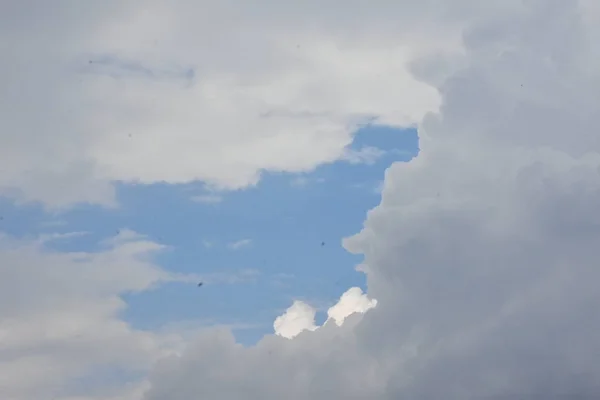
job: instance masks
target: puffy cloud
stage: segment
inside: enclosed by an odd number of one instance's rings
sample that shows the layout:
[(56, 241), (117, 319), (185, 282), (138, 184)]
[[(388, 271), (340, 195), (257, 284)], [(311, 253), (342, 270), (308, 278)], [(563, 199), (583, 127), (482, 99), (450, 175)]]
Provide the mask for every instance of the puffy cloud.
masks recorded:
[(317, 329), (315, 322), (316, 309), (302, 301), (297, 300), (288, 308), (284, 314), (276, 318), (274, 322), (274, 330), (277, 335), (290, 339), (296, 336), (300, 333), (306, 330), (313, 331)]
[[(348, 158), (347, 147), (357, 126), (376, 116), (380, 122), (410, 127), (439, 105), (439, 96), (433, 88), (415, 79), (407, 69), (408, 61), (430, 48), (456, 44), (456, 36), (448, 35), (443, 44), (420, 31), (411, 35), (412, 47), (396, 38), (406, 34), (412, 16), (427, 11), (412, 4), (407, 7), (383, 0), (379, 1), (380, 10), (367, 16), (360, 4), (345, 4), (342, 17), (336, 3), (313, 3), (300, 6), (263, 1), (255, 4), (174, 1), (167, 3), (151, 0), (142, 5), (111, 0), (92, 6), (73, 6), (71, 1), (63, 0), (51, 3), (32, 0), (12, 4), (1, 15), (1, 45), (7, 62), (0, 66), (0, 84), (3, 88), (0, 111), (0, 191), (21, 201), (40, 201), (50, 207), (64, 207), (80, 201), (115, 206), (114, 182), (157, 183), (186, 183), (201, 180), (214, 190), (242, 188), (257, 183), (262, 171), (309, 171), (321, 164)], [(356, 29), (363, 16), (377, 23), (378, 29)], [(447, 31), (441, 24), (437, 30)]]
[(17, 239), (0, 234), (0, 359), (0, 396), (9, 399), (29, 399), (67, 395), (82, 389), (90, 399), (95, 395), (104, 396), (118, 390), (124, 382), (114, 382), (115, 387), (103, 384), (89, 384), (83, 389), (76, 387), (75, 382), (102, 374), (102, 368), (118, 368), (124, 376), (135, 376), (146, 371), (156, 359), (178, 349), (180, 344), (177, 335), (163, 335), (136, 330), (121, 320), (120, 314), (126, 306), (120, 294), (146, 290), (161, 282), (188, 279), (172, 275), (153, 264), (149, 257), (163, 247), (130, 231), (122, 231), (120, 235), (106, 242), (104, 248), (97, 252), (60, 253), (50, 250), (48, 244), (59, 237), (43, 237), (38, 240)]
[[(452, 6), (466, 15), (462, 20), (463, 48), (456, 54), (427, 55), (411, 64), (413, 73), (438, 88), (443, 100), (439, 112), (428, 114), (419, 125), (421, 154), (410, 162), (394, 164), (386, 173), (381, 204), (369, 213), (361, 232), (345, 240), (346, 249), (366, 256), (361, 269), (367, 276), (369, 297), (378, 299), (377, 307), (367, 313), (350, 316), (341, 326), (330, 324), (287, 340), (271, 335), (249, 349), (236, 344), (229, 331), (207, 330), (184, 354), (163, 359), (152, 375), (147, 400), (203, 398), (208, 399), (394, 399), (571, 398), (596, 398), (599, 392), (600, 370), (597, 363), (600, 295), (597, 289), (600, 230), (600, 143), (597, 133), (600, 51), (592, 44), (600, 29), (600, 11), (593, 1), (570, 2), (533, 0), (522, 2), (485, 2), (496, 12), (462, 8), (471, 2), (453, 2)], [(417, 20), (429, 30), (431, 21)], [(448, 12), (447, 19), (459, 18)]]
[(347, 290), (341, 297), (338, 303), (331, 307), (328, 311), (328, 320), (332, 320), (339, 326), (341, 326), (347, 317), (355, 313), (364, 313), (377, 306), (377, 299), (369, 299), (366, 293), (363, 293), (359, 287), (354, 287)]
[[(297, 299), (286, 311), (283, 315), (277, 317), (274, 322), (274, 328), (275, 334), (288, 339), (292, 339), (305, 331), (314, 331), (320, 327), (316, 325), (315, 318), (317, 310), (308, 304)], [(367, 295), (358, 287), (352, 287), (344, 293), (336, 304), (329, 308), (327, 322), (332, 321), (338, 326), (341, 326), (348, 317), (356, 313), (364, 313), (373, 308), (377, 305), (377, 299), (369, 299)]]

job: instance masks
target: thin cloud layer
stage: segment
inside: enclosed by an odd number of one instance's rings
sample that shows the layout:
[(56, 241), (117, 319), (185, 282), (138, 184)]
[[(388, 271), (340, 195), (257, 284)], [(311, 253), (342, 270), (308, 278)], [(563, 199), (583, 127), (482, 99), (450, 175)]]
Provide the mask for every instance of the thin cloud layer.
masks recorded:
[(248, 247), (252, 245), (252, 240), (250, 239), (240, 239), (240, 240), (229, 243), (228, 246), (231, 250), (240, 250), (240, 249)]
[(600, 305), (598, 259), (600, 184), (600, 144), (597, 131), (600, 56), (592, 42), (598, 33), (598, 8), (591, 2), (527, 1), (497, 16), (483, 15), (464, 22), (462, 56), (425, 58), (413, 64), (413, 72), (437, 87), (443, 98), (439, 113), (427, 115), (419, 126), (421, 154), (410, 162), (394, 164), (387, 172), (380, 205), (369, 213), (362, 232), (344, 241), (348, 250), (366, 255), (361, 270), (367, 274), (369, 296), (378, 300), (377, 307), (364, 314), (352, 315), (341, 327), (333, 323), (290, 339), (266, 337), (254, 348), (241, 348), (228, 332), (215, 330), (198, 339), (182, 356), (165, 359), (154, 372), (146, 400), (203, 398), (208, 399), (422, 399), (597, 398), (599, 392), (600, 321), (596, 311)]

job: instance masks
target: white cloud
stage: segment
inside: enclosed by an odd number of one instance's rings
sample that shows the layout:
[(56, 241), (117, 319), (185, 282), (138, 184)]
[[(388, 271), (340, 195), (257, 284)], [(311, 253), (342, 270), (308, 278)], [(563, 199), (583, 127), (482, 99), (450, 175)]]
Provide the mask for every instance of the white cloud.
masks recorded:
[(202, 240), (202, 243), (205, 248), (211, 248), (215, 245), (213, 241), (207, 240)]
[[(274, 328), (275, 334), (289, 339), (294, 338), (302, 332), (307, 331), (315, 331), (320, 327), (316, 325), (315, 318), (317, 309), (301, 300), (296, 300), (286, 311), (284, 314), (276, 318), (274, 322)], [(377, 305), (377, 299), (369, 299), (367, 295), (363, 293), (361, 289), (357, 287), (352, 287), (344, 293), (336, 304), (329, 308), (327, 322), (331, 320), (338, 326), (341, 326), (348, 317), (356, 313), (363, 314)]]
[(260, 271), (253, 269), (242, 269), (240, 270), (222, 270), (218, 272), (214, 272), (203, 274), (198, 278), (204, 283), (213, 284), (235, 284), (255, 281), (260, 274)]
[(274, 330), (277, 335), (290, 339), (296, 336), (300, 333), (306, 330), (313, 331), (317, 329), (315, 321), (316, 310), (302, 301), (294, 301), (294, 303), (288, 308), (284, 314), (276, 318), (274, 322)]
[(223, 198), (221, 195), (213, 194), (204, 194), (202, 195), (197, 195), (192, 197), (192, 201), (200, 203), (209, 204), (216, 204), (222, 202)]
[(290, 184), (295, 187), (305, 187), (310, 184), (313, 183), (324, 183), (326, 178), (318, 177), (298, 176), (296, 177), (290, 181)]
[(385, 181), (381, 180), (376, 182), (369, 181), (357, 183), (351, 185), (349, 186), (353, 188), (356, 189), (364, 190), (374, 194), (379, 195), (381, 194), (384, 186), (384, 182)]
[[(36, 0), (19, 3), (2, 14), (2, 33), (5, 63), (0, 69), (0, 84), (3, 88), (0, 126), (2, 145), (0, 183), (2, 193), (20, 200), (41, 201), (49, 207), (62, 207), (81, 201), (115, 206), (114, 181), (141, 183), (184, 183), (201, 180), (214, 189), (239, 189), (256, 183), (262, 171), (303, 172), (344, 157), (354, 129), (375, 115), (381, 122), (411, 127), (439, 104), (438, 94), (431, 87), (412, 78), (406, 64), (422, 52), (440, 44), (421, 33), (412, 35), (411, 40), (418, 48), (398, 41), (416, 12), (384, 0), (380, 1), (381, 10), (366, 19), (379, 26), (369, 32), (356, 30), (357, 16), (365, 13), (362, 7), (346, 5), (345, 16), (334, 27), (328, 18), (313, 16), (323, 12), (322, 4), (275, 6), (268, 1), (248, 6), (241, 3), (232, 8), (216, 3), (175, 1), (167, 4), (152, 0), (140, 7), (111, 0), (96, 6), (73, 7), (70, 1), (60, 0), (49, 5)], [(42, 13), (53, 17), (42, 20), (30, 10)], [(456, 42), (456, 37), (447, 37), (444, 47)], [(335, 2), (324, 6), (337, 9)], [(362, 31), (357, 41), (350, 38)]]
[(296, 177), (290, 181), (291, 185), (297, 187), (302, 187), (306, 186), (309, 182), (309, 180), (307, 177), (303, 176), (298, 176), (300, 177)]
[(58, 241), (72, 238), (84, 236), (89, 235), (89, 232), (70, 232), (66, 233), (53, 233), (43, 234), (39, 235), (38, 240), (37, 238), (38, 243), (43, 244), (54, 241)]
[(328, 320), (332, 320), (339, 326), (341, 326), (346, 318), (355, 313), (364, 313), (377, 306), (377, 299), (369, 299), (366, 293), (363, 293), (359, 287), (352, 287), (345, 292), (341, 297), (338, 303), (337, 303), (328, 310)]
[[(182, 279), (164, 271), (149, 261), (149, 256), (161, 249), (160, 245), (138, 237), (133, 240), (133, 234), (129, 232), (130, 241), (116, 240), (108, 242), (105, 250), (94, 253), (57, 253), (44, 247), (52, 237), (26, 241), (0, 234), (0, 394), (3, 398), (26, 399), (67, 395), (74, 378), (82, 378), (94, 373), (98, 367), (116, 368), (133, 373), (144, 373), (156, 359), (177, 348), (174, 335), (161, 335), (134, 329), (119, 318), (126, 305), (119, 295), (128, 292), (145, 290), (161, 282)], [(87, 394), (92, 398), (95, 392), (101, 393), (109, 387), (86, 387)]]
[(228, 247), (233, 250), (237, 250), (245, 247), (249, 247), (252, 243), (252, 240), (250, 239), (242, 239), (228, 244)]
[(369, 146), (365, 146), (358, 150), (347, 149), (342, 157), (342, 159), (352, 164), (366, 164), (370, 165), (373, 164), (380, 158), (387, 153), (383, 150), (375, 147)]

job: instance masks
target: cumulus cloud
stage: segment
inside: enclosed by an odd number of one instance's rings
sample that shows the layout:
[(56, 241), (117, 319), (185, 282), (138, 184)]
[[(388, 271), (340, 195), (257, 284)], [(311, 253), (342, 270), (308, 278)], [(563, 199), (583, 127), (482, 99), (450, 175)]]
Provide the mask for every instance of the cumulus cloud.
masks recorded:
[(359, 287), (354, 287), (347, 290), (341, 297), (338, 303), (337, 303), (328, 310), (328, 320), (332, 320), (339, 326), (341, 326), (346, 318), (355, 313), (364, 313), (377, 306), (377, 299), (370, 299), (365, 292), (364, 294)]
[[(116, 368), (131, 376), (146, 372), (155, 360), (179, 348), (178, 335), (162, 335), (134, 329), (120, 319), (120, 314), (126, 306), (120, 294), (146, 290), (162, 282), (187, 279), (166, 272), (151, 262), (151, 256), (163, 247), (147, 240), (131, 231), (123, 231), (121, 235), (105, 243), (105, 248), (98, 252), (59, 253), (47, 247), (48, 243), (57, 236), (45, 236), (38, 240), (23, 240), (0, 234), (0, 340), (0, 397), (8, 399), (30, 399), (77, 395), (74, 380), (82, 380), (97, 375), (102, 368)], [(118, 382), (116, 387), (92, 384), (85, 387), (84, 394), (90, 399), (109, 395), (111, 391), (120, 389), (124, 382)]]
[[(276, 336), (264, 338), (256, 347), (242, 348), (226, 331), (214, 330), (199, 338), (183, 356), (166, 358), (153, 373), (147, 400), (202, 398), (374, 399), (595, 398), (599, 395), (600, 369), (598, 365), (600, 320), (595, 310), (600, 306), (598, 259), (600, 184), (600, 140), (597, 131), (600, 53), (593, 41), (599, 32), (600, 9), (591, 1), (570, 2), (533, 0), (522, 2), (486, 2), (496, 13), (485, 11), (472, 2), (452, 2), (463, 18), (451, 13), (444, 15), (461, 26), (463, 45), (459, 51), (427, 55), (411, 64), (413, 73), (439, 90), (442, 101), (438, 112), (429, 114), (418, 124), (421, 153), (408, 163), (395, 163), (386, 173), (381, 204), (369, 213), (361, 232), (345, 240), (347, 250), (366, 256), (361, 269), (367, 276), (369, 297), (378, 299), (377, 308), (348, 318), (341, 326), (332, 323), (288, 340)], [(313, 328), (308, 308), (297, 326)], [(429, 29), (432, 19), (417, 20)]]
[[(317, 310), (313, 307), (305, 302), (296, 300), (286, 311), (283, 315), (279, 316), (275, 319), (273, 327), (276, 335), (289, 339), (293, 338), (305, 331), (314, 331), (320, 327), (316, 325), (315, 318)], [(369, 299), (367, 295), (358, 287), (352, 287), (344, 293), (336, 304), (329, 308), (327, 313), (328, 317), (324, 324), (332, 320), (337, 326), (341, 326), (348, 317), (356, 313), (364, 313), (373, 308), (377, 305), (377, 299)]]
[(315, 309), (303, 301), (297, 300), (286, 311), (283, 315), (277, 317), (274, 322), (274, 330), (277, 335), (290, 339), (296, 336), (300, 333), (306, 330), (313, 331), (317, 329), (315, 322), (316, 309)]
[[(21, 201), (40, 201), (48, 207), (64, 207), (81, 201), (116, 206), (114, 182), (157, 183), (186, 183), (201, 180), (215, 190), (243, 188), (258, 182), (262, 171), (302, 172), (345, 157), (355, 128), (376, 116), (380, 122), (411, 127), (440, 102), (436, 90), (412, 77), (405, 66), (414, 56), (414, 49), (393, 38), (403, 25), (391, 12), (410, 18), (405, 9), (384, 0), (379, 3), (391, 13), (379, 23), (379, 28), (354, 41), (340, 40), (329, 19), (313, 18), (322, 12), (321, 4), (308, 4), (304, 7), (275, 5), (267, 1), (253, 5), (179, 1), (170, 2), (148, 1), (142, 6), (112, 0), (93, 6), (73, 6), (71, 1), (62, 0), (49, 4), (38, 0), (31, 0), (8, 7), (2, 14), (2, 46), (7, 62), (0, 67), (0, 84), (3, 88), (0, 116), (2, 134), (0, 192)], [(345, 33), (353, 32), (359, 15), (364, 13), (355, 5), (345, 7), (346, 21), (339, 19)], [(414, 34), (411, 40), (422, 44), (419, 51), (439, 42)], [(387, 14), (385, 9), (370, 18), (379, 19)]]

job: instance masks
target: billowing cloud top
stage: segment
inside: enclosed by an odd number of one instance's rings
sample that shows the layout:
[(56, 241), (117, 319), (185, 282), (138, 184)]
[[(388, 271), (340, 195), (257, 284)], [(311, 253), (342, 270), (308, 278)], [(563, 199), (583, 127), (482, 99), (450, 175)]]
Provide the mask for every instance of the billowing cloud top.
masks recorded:
[[(6, 194), (59, 207), (81, 201), (112, 204), (112, 181), (183, 182), (199, 179), (221, 188), (239, 188), (255, 183), (261, 170), (300, 171), (343, 157), (354, 127), (374, 115), (387, 124), (419, 126), (421, 153), (412, 162), (393, 164), (386, 173), (381, 204), (369, 213), (361, 232), (345, 240), (347, 250), (364, 255), (369, 297), (378, 301), (369, 312), (349, 315), (341, 325), (329, 323), (315, 330), (311, 309), (297, 302), (288, 313), (302, 317), (291, 324), (283, 318), (276, 324), (290, 339), (270, 334), (254, 347), (241, 347), (227, 329), (207, 329), (181, 352), (162, 359), (149, 375), (144, 400), (232, 399), (433, 399), (598, 398), (600, 394), (599, 280), (600, 200), (600, 96), (600, 4), (595, 0), (381, 1), (370, 2), (200, 2), (113, 2), (16, 2), (1, 13), (0, 34), (5, 62), (1, 64), (0, 183)], [(126, 361), (140, 360), (139, 346), (132, 346)], [(148, 281), (131, 277), (126, 288), (144, 286)], [(112, 294), (117, 289), (108, 284), (100, 288)], [(329, 315), (337, 321), (341, 306)]]
[[(315, 331), (318, 327), (315, 322), (316, 309), (303, 301), (296, 300), (286, 311), (283, 315), (277, 317), (274, 323), (274, 330), (277, 335), (290, 339), (295, 337), (305, 331)], [(329, 308), (328, 313), (328, 317), (325, 323), (332, 321), (340, 327), (347, 317), (356, 313), (364, 313), (373, 308), (377, 305), (377, 299), (369, 299), (367, 295), (363, 293), (359, 287), (354, 287), (347, 290), (336, 304)]]

